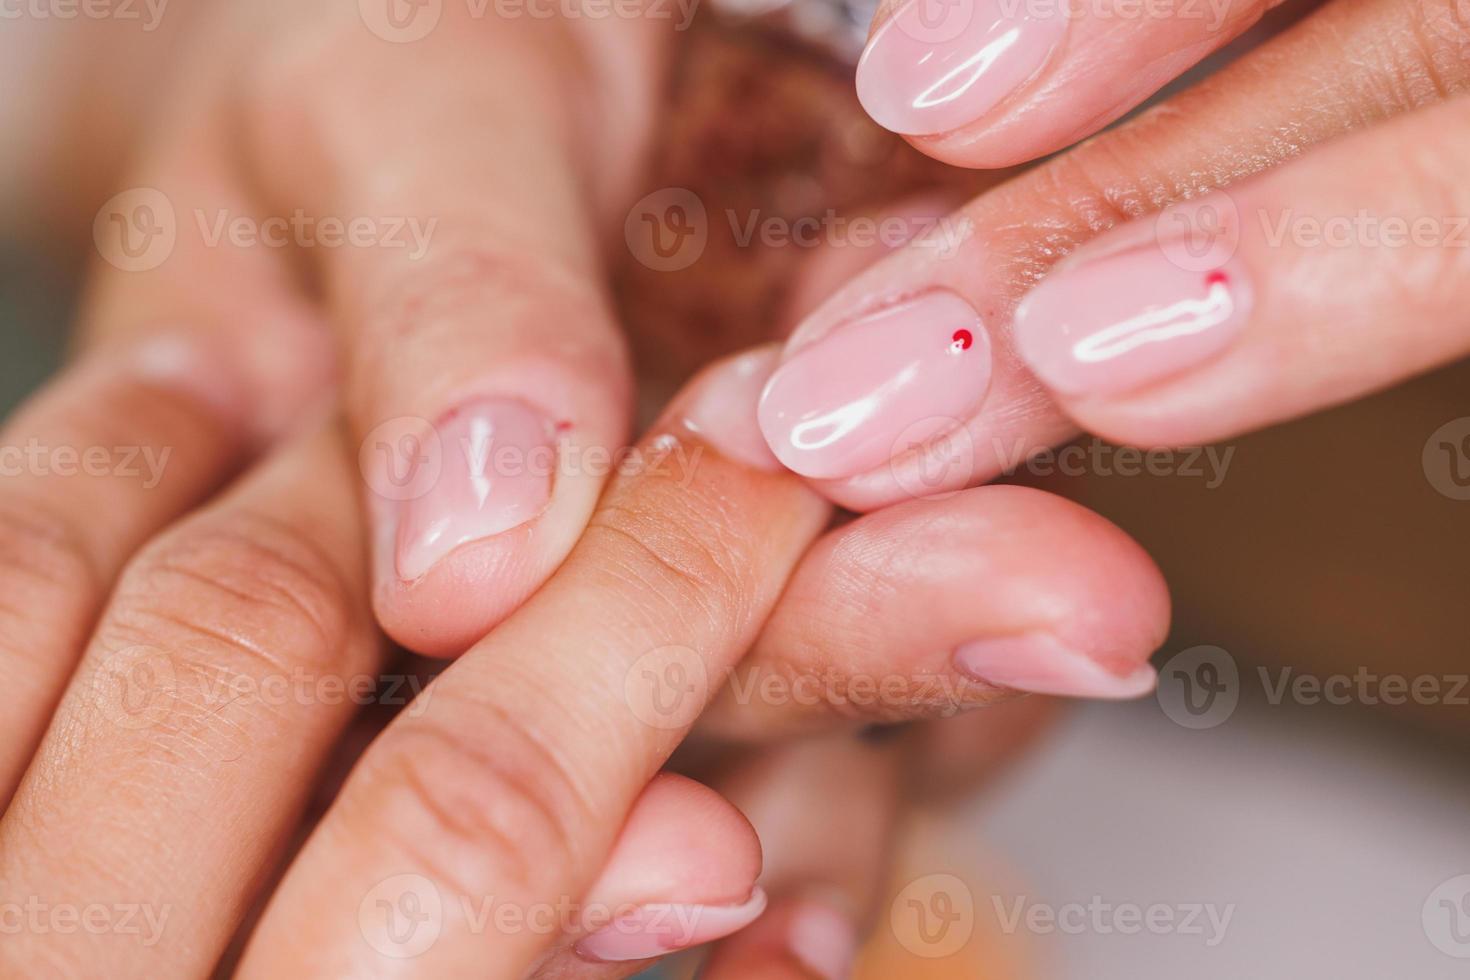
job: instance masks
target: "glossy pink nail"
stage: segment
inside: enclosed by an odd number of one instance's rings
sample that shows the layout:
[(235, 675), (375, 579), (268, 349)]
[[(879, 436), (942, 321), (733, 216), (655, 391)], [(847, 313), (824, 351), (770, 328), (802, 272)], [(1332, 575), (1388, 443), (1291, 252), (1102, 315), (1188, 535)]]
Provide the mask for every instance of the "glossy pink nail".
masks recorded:
[(575, 947), (578, 954), (586, 959), (603, 962), (624, 962), (650, 959), (713, 941), (728, 936), (755, 921), (765, 910), (767, 898), (763, 890), (757, 887), (746, 902), (733, 906), (714, 906), (690, 904), (653, 904), (642, 906), (578, 942)]
[(955, 667), (964, 674), (987, 683), (1026, 692), (1096, 699), (1126, 699), (1145, 695), (1155, 687), (1156, 671), (1146, 663), (1119, 673), (1068, 647), (1048, 634), (1035, 633), (979, 640), (961, 646), (954, 654)]
[(541, 412), (519, 401), (491, 399), (466, 404), (442, 418), (434, 427), (437, 439), (427, 451), (436, 454), (440, 472), (423, 494), (399, 503), (396, 542), (396, 571), (401, 579), (412, 580), (424, 574), (440, 559), (462, 545), (508, 531), (540, 515), (549, 501), (557, 459), (553, 425)]
[(779, 353), (773, 346), (758, 349), (727, 359), (712, 367), (698, 383), (685, 410), (684, 425), (730, 459), (761, 470), (780, 470), (780, 464), (770, 450), (759, 427), (757, 411), (761, 391), (775, 368)]
[(979, 314), (956, 294), (943, 290), (930, 292), (840, 326), (794, 352), (772, 376), (762, 395), (758, 415), (765, 438), (778, 459), (792, 470), (807, 477), (829, 479), (856, 476), (885, 462), (901, 451), (935, 438), (963, 424), (982, 404), (991, 376), (990, 340)]
[(1002, 0), (909, 0), (871, 38), (857, 68), (856, 83), (859, 100), (870, 116), (887, 130), (906, 135), (931, 135), (951, 131), (981, 118), (1025, 83), (1044, 66), (1065, 35), (1067, 18), (1064, 4), (1045, 5), (1048, 9), (1026, 12), (1024, 4)]
[(1149, 384), (1199, 365), (1228, 347), (1247, 320), (1253, 293), (1239, 264), (1231, 261), (1218, 268), (1197, 270), (1175, 260), (1164, 247), (1151, 243), (1058, 268), (1022, 301), (1014, 317), (1014, 338), (1018, 353), (1043, 382), (1060, 393), (1078, 396), (1116, 394)]

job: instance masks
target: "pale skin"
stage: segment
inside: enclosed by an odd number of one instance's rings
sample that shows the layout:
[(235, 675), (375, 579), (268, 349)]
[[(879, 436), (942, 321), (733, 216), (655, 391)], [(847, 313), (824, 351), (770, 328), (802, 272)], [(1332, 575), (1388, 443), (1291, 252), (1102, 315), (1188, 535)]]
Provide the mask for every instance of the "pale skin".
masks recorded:
[[(143, 946), (134, 936), (31, 934), (0, 949), (16, 973), (58, 968), (163, 975), (207, 973), (256, 907), (265, 909), (237, 966), (244, 976), (302, 969), (428, 975), (624, 977), (647, 964), (600, 962), (576, 952), (585, 928), (483, 930), (451, 902), (433, 948), (407, 960), (386, 956), (363, 933), (358, 906), (384, 880), (417, 873), (451, 896), (497, 896), (516, 907), (738, 906), (764, 880), (773, 911), (751, 935), (716, 954), (718, 971), (798, 969), (780, 925), (812, 899), (863, 926), (875, 901), (898, 751), (945, 742), (923, 727), (898, 746), (868, 749), (838, 734), (865, 722), (928, 721), (958, 706), (950, 701), (763, 703), (724, 692), (704, 720), (709, 734), (742, 741), (800, 732), (822, 737), (775, 766), (830, 770), (832, 751), (873, 776), (852, 788), (872, 820), (851, 838), (790, 848), (761, 874), (761, 842), (729, 799), (658, 771), (696, 719), (655, 726), (629, 706), (624, 678), (651, 650), (692, 648), (710, 673), (918, 677), (951, 672), (945, 652), (979, 636), (1042, 631), (1077, 638), (1088, 654), (1119, 668), (1142, 665), (1167, 630), (1168, 598), (1149, 558), (1117, 529), (1072, 503), (1027, 489), (975, 487), (942, 499), (898, 501), (880, 479), (819, 486), (724, 454), (731, 432), (690, 433), (683, 420), (708, 378), (695, 381), (641, 443), (667, 436), (710, 451), (683, 485), (650, 474), (561, 480), (533, 538), (460, 548), (410, 587), (368, 559), (372, 497), (351, 456), (383, 418), (435, 415), (459, 391), (536, 379), (588, 444), (621, 445), (633, 387), (601, 276), (601, 244), (631, 181), (652, 109), (660, 25), (634, 21), (569, 26), (526, 21), (492, 33), (450, 21), (419, 45), (389, 45), (340, 10), (248, 7), (213, 25), (139, 152), (128, 186), (160, 187), (179, 209), (439, 216), (428, 261), (370, 248), (306, 254), (213, 248), (186, 234), (159, 271), (136, 273), (100, 265), (90, 284), (77, 363), (8, 423), (5, 442), (171, 447), (173, 463), (149, 490), (127, 475), (24, 474), (0, 486), (7, 533), (5, 667), (21, 696), (6, 716), (0, 777), (11, 804), (0, 826), (6, 889), (55, 903), (169, 906), (174, 940)], [(1307, 24), (1159, 113), (1144, 117), (966, 206), (975, 235), (941, 267), (905, 252), (876, 263), (814, 315), (830, 323), (847, 297), (941, 281), (1005, 314), (1058, 254), (1153, 206), (1252, 174), (1361, 123), (1440, 99), (1463, 83), (1464, 61), (1433, 58), (1434, 87), (1373, 85), (1426, 77), (1411, 48), (1343, 61)], [(1273, 397), (1239, 406), (1182, 402), (1171, 388), (1099, 404), (1051, 400), (1001, 343), (995, 392), (976, 424), (1040, 446), (1070, 435), (1069, 415), (1106, 434), (1147, 443), (1209, 437), (1351, 396), (1454, 353), (1454, 336), (1439, 331), (1381, 370), (1268, 376)], [(427, 653), (467, 652), (431, 687), (423, 712), (406, 712), (379, 734), (278, 883), (267, 873), (298, 833), (302, 810), (355, 705), (314, 700), (215, 700), (194, 680), (226, 673), (255, 691), (285, 673), (354, 677), (383, 669), (375, 623)], [(1371, 46), (1401, 29), (1402, 7), (1377, 2), (1318, 13), (1338, 44)], [(137, 664), (173, 669), (175, 697), (139, 722), (108, 709)], [(763, 822), (755, 804), (762, 779), (731, 772), (715, 785), (748, 808), (767, 841), (802, 835), (800, 822)], [(340, 369), (342, 424), (300, 421)], [(949, 674), (963, 708), (999, 702), (1013, 693)], [(1422, 112), (1390, 124), (1431, 131), (1418, 142), (1449, 155), (1446, 122)], [(984, 769), (931, 750), (922, 763), (954, 784)], [(1008, 586), (1045, 598), (1019, 622), (1012, 603), (974, 601)], [(1342, 159), (1322, 158), (1335, 171), (1373, 165), (1373, 130)], [(1269, 196), (1306, 171), (1310, 156), (1244, 192)], [(1005, 726), (1010, 704), (939, 725)], [(873, 513), (831, 531), (829, 498)], [(811, 802), (812, 826), (852, 805), (829, 794)], [(569, 120), (582, 85), (610, 106)], [(267, 353), (283, 343), (302, 354), (287, 373)], [(1429, 330), (1449, 314), (1449, 299), (1416, 322)], [(1209, 370), (1250, 371), (1249, 350)], [(899, 610), (924, 602), (918, 636)], [(1025, 156), (1055, 148), (1045, 127)], [(164, 366), (149, 340), (168, 334)], [(696, 819), (706, 836), (679, 836)]]

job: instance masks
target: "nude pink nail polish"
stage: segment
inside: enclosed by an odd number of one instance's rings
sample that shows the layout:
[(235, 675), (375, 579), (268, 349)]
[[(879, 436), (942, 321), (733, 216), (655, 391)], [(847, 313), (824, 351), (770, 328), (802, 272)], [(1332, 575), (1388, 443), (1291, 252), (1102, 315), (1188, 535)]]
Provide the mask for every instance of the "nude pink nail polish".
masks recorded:
[(723, 938), (749, 925), (764, 912), (767, 902), (766, 892), (757, 887), (746, 902), (733, 906), (714, 906), (690, 904), (651, 904), (642, 906), (578, 942), (575, 951), (585, 959), (601, 962), (628, 962), (654, 958)]
[(1155, 687), (1156, 671), (1146, 663), (1119, 673), (1068, 647), (1048, 634), (1034, 633), (1015, 636), (989, 638), (965, 644), (956, 650), (953, 664), (964, 674), (993, 685), (1034, 693), (1097, 699), (1127, 699), (1145, 695)]
[(1045, 9), (1028, 11), (1024, 3), (1001, 0), (908, 0), (871, 38), (858, 65), (856, 79), (858, 99), (870, 116), (887, 130), (906, 135), (932, 135), (950, 131), (981, 118), (1035, 75), (1047, 62), (1064, 37), (1067, 20), (1065, 4), (1044, 4)]
[(530, 521), (544, 510), (550, 498), (557, 458), (554, 426), (541, 412), (522, 402), (505, 399), (488, 399), (463, 405), (434, 424), (435, 440), (423, 451), (437, 455), (423, 462), (440, 467), (436, 478), (423, 494), (397, 503), (396, 572), (403, 580), (415, 580), (451, 551), (467, 543), (499, 534)]
[(931, 440), (963, 424), (979, 408), (988, 389), (991, 373), (990, 339), (978, 312), (954, 292), (935, 290), (836, 327), (818, 339), (797, 349), (772, 375), (762, 395), (758, 412), (761, 429), (775, 456), (791, 470), (810, 478), (833, 479), (854, 476), (879, 466), (904, 449)]
[(699, 381), (684, 411), (684, 425), (730, 459), (760, 470), (775, 471), (781, 469), (781, 464), (772, 453), (759, 428), (757, 408), (762, 389), (775, 367), (780, 352), (773, 346), (768, 346), (729, 358), (712, 367)]
[(1225, 350), (1239, 333), (1249, 315), (1253, 294), (1243, 270), (1235, 260), (1205, 271), (1175, 262), (1161, 245), (1151, 242), (1138, 247), (1104, 255), (1058, 269), (1023, 299), (1015, 314), (1013, 332), (1017, 352), (1042, 382), (1062, 394), (1077, 396), (1105, 395), (1128, 391), (1188, 370)]

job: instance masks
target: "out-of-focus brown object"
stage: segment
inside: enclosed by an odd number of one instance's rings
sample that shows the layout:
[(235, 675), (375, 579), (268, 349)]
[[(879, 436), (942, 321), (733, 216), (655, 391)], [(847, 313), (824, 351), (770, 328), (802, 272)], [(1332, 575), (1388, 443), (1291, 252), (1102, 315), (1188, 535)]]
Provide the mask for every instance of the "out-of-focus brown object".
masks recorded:
[(642, 393), (655, 404), (708, 359), (771, 337), (791, 325), (782, 323), (782, 304), (803, 258), (816, 249), (802, 245), (767, 246), (745, 234), (767, 220), (787, 229), (800, 219), (849, 219), (924, 192), (945, 193), (962, 202), (1006, 175), (959, 170), (930, 160), (869, 120), (855, 98), (851, 66), (756, 21), (739, 21), (703, 15), (677, 45), (661, 132), (642, 194), (678, 187), (691, 192), (703, 206), (708, 238), (697, 260), (674, 272), (652, 269), (622, 249), (614, 283), (633, 338), (641, 378), (657, 377), (665, 390)]

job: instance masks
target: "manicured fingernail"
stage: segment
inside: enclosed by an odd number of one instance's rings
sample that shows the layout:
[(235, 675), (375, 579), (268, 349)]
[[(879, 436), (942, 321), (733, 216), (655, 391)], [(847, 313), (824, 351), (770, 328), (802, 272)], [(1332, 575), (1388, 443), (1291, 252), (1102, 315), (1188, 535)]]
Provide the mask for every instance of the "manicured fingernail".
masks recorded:
[(857, 475), (884, 463), (901, 450), (933, 439), (961, 425), (978, 409), (988, 388), (991, 374), (990, 340), (979, 314), (957, 294), (938, 289), (835, 328), (817, 340), (798, 349), (772, 376), (760, 398), (759, 425), (777, 458), (793, 471), (811, 478), (843, 478)]
[(1018, 353), (1043, 383), (1063, 394), (1081, 396), (1114, 394), (1141, 387), (1194, 367), (1226, 349), (1246, 323), (1253, 293), (1238, 262), (1203, 270), (1189, 268), (1155, 242), (1061, 267), (1029, 293), (1015, 313), (1013, 334)]
[(779, 352), (775, 347), (765, 347), (727, 359), (711, 368), (699, 382), (685, 410), (684, 425), (729, 459), (763, 470), (778, 470), (782, 467), (767, 444), (758, 424), (757, 408), (762, 390), (777, 363)]
[(995, 685), (1033, 693), (1100, 699), (1126, 699), (1145, 695), (1155, 687), (1156, 671), (1146, 663), (1120, 675), (1046, 634), (1034, 633), (975, 641), (961, 646), (955, 653), (954, 661), (957, 669), (974, 678)]
[(654, 904), (643, 906), (583, 939), (576, 946), (577, 953), (585, 959), (604, 962), (622, 962), (650, 959), (720, 939), (746, 927), (761, 915), (768, 902), (763, 889), (756, 888), (746, 902), (735, 906), (720, 906), (673, 904)]
[[(491, 399), (462, 405), (435, 424), (436, 443), (425, 450), (437, 456), (439, 471), (425, 493), (399, 503), (395, 553), (397, 574), (404, 580), (415, 580), (457, 547), (507, 531), (531, 520), (542, 512), (550, 499), (556, 460), (555, 427), (542, 413), (520, 401)], [(435, 460), (430, 456), (413, 464), (434, 466)], [(386, 465), (403, 465), (400, 459), (387, 459)]]
[(846, 916), (825, 905), (809, 902), (793, 914), (788, 931), (788, 944), (794, 957), (815, 975), (826, 980), (847, 980), (851, 975), (858, 942), (856, 930)]
[(887, 130), (906, 135), (929, 135), (947, 132), (978, 120), (1031, 78), (1045, 65), (1064, 37), (1067, 22), (1065, 4), (1027, 13), (1024, 6), (1000, 0), (909, 0), (872, 36), (857, 67), (856, 80), (858, 98), (869, 115)]

